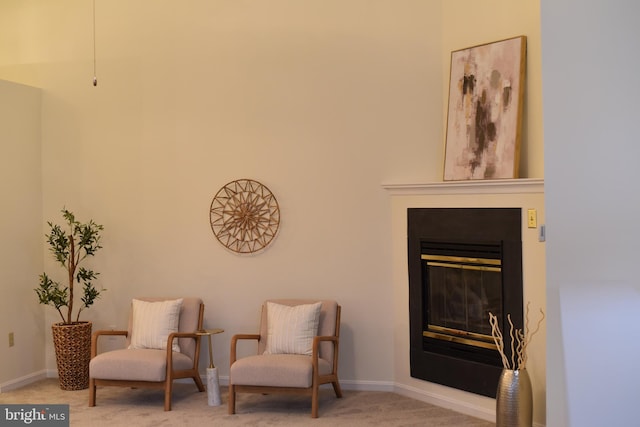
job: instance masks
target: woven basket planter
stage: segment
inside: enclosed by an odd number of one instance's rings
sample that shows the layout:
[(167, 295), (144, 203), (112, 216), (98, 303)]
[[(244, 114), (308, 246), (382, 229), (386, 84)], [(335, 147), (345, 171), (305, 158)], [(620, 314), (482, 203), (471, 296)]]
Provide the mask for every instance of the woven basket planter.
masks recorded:
[(64, 390), (80, 390), (88, 388), (89, 384), (89, 365), (91, 354), (91, 340), (92, 322), (76, 322), (78, 323), (68, 324), (57, 323), (52, 325), (53, 338), (60, 384), (60, 388)]

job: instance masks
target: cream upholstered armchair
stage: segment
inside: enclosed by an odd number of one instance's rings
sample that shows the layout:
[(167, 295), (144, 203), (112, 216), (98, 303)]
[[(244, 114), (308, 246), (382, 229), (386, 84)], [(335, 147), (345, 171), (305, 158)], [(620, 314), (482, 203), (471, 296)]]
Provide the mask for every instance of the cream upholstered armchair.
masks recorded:
[[(260, 334), (242, 334), (234, 335), (231, 342), (228, 409), (229, 414), (234, 414), (236, 409), (236, 394), (244, 392), (251, 393), (301, 393), (311, 395), (311, 417), (318, 418), (319, 385), (331, 383), (337, 397), (343, 397), (338, 378), (338, 357), (341, 307), (334, 300), (310, 300), (276, 299), (265, 301), (262, 307)], [(239, 340), (257, 340), (258, 354), (237, 359), (237, 344)]]
[[(198, 298), (165, 299), (159, 298), (139, 298), (132, 301), (128, 330), (114, 331), (115, 330), (97, 331), (92, 335), (91, 356), (89, 371), (89, 406), (96, 406), (96, 390), (98, 386), (115, 386), (157, 388), (164, 390), (164, 411), (171, 411), (171, 397), (173, 380), (183, 378), (192, 378), (201, 393), (205, 389), (199, 374), (198, 367), (200, 348), (200, 336), (194, 333), (202, 328), (204, 308), (202, 300)], [(97, 354), (98, 338), (106, 335), (122, 335), (126, 337), (126, 348)]]

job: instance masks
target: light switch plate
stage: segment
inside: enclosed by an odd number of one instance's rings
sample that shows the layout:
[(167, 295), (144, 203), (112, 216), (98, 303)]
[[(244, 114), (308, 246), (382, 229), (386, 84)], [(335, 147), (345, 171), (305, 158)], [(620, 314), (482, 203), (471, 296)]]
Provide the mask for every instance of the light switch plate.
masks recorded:
[(529, 228), (536, 228), (537, 226), (537, 214), (536, 209), (528, 209), (527, 214), (528, 229)]

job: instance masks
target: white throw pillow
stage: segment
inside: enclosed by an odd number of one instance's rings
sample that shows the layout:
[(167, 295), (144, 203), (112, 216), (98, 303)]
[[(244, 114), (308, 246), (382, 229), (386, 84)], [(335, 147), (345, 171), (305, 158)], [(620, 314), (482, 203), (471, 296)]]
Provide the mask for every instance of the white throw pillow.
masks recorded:
[(268, 332), (265, 354), (297, 354), (312, 355), (313, 338), (317, 335), (318, 329), (321, 306), (321, 302), (291, 306), (283, 305), (271, 302), (267, 302), (267, 328)]
[[(182, 303), (183, 299), (170, 300), (153, 302), (132, 299), (132, 306), (133, 313), (132, 322), (132, 334), (129, 349), (157, 349), (166, 350), (168, 337), (171, 333), (178, 332), (179, 318)], [(180, 352), (177, 338), (173, 340), (172, 350), (176, 352)]]

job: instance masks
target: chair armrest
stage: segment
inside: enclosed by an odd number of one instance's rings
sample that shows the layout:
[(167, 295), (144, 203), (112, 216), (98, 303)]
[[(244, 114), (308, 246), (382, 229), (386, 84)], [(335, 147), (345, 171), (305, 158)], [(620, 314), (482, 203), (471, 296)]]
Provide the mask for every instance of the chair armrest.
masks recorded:
[(202, 337), (194, 332), (192, 333), (186, 332), (174, 332), (169, 335), (167, 341), (167, 349), (171, 349), (172, 347), (173, 340), (176, 338), (189, 338), (200, 339), (198, 338)]
[(98, 338), (103, 335), (118, 336), (128, 336), (128, 331), (124, 330), (99, 330), (92, 333), (91, 346), (91, 359), (97, 355), (97, 346)]
[(173, 340), (176, 338), (189, 338), (200, 339), (202, 335), (199, 335), (194, 332), (175, 332), (168, 335), (166, 350), (167, 348), (167, 356), (168, 366), (172, 366), (172, 356)]
[(176, 338), (197, 338), (201, 336), (201, 335), (196, 334), (195, 332), (191, 333), (187, 332), (174, 332), (169, 335), (168, 340), (168, 344), (170, 344), (173, 339)]
[(314, 372), (318, 372), (319, 346), (320, 342), (327, 341), (334, 343), (334, 358), (333, 370), (335, 374), (337, 367), (337, 355), (336, 348), (339, 344), (339, 336), (315, 336), (313, 340), (312, 353), (312, 363), (314, 368)]
[(313, 340), (312, 354), (315, 359), (319, 356), (319, 346), (320, 342), (325, 341), (331, 341), (335, 343), (337, 345), (339, 341), (339, 337), (335, 336), (315, 336)]
[(233, 364), (236, 360), (236, 354), (237, 342), (240, 340), (253, 340), (260, 341), (260, 334), (237, 334), (232, 337), (231, 341), (230, 360), (230, 364)]

